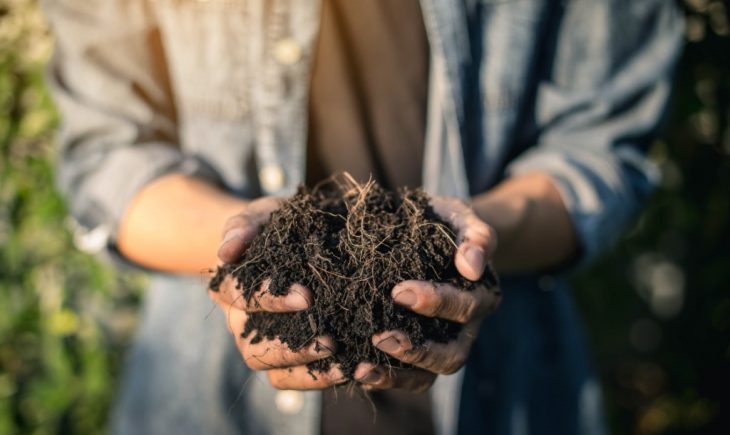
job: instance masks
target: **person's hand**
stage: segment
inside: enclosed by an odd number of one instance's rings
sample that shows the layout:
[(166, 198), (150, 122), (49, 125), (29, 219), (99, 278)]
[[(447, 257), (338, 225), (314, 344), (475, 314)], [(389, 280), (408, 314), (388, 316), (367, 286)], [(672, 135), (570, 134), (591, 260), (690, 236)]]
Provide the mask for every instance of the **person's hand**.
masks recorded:
[[(396, 285), (391, 293), (396, 303), (422, 315), (450, 320), (462, 324), (463, 328), (456, 339), (448, 343), (427, 342), (424, 346), (414, 347), (406, 333), (396, 330), (383, 332), (372, 336), (372, 342), (376, 347), (391, 356), (417, 367), (413, 369), (388, 368), (366, 363), (359, 364), (354, 376), (367, 389), (401, 388), (416, 391), (423, 391), (430, 387), (438, 374), (451, 374), (457, 371), (464, 365), (483, 319), (497, 308), (501, 300), (501, 294), (496, 285), (491, 288), (481, 284), (471, 291), (463, 291), (449, 284), (434, 283), (422, 281), (405, 281)], [(458, 244), (454, 259), (457, 270), (466, 279), (477, 281), (489, 265), (497, 247), (497, 238), (493, 229), (477, 217), (469, 205), (456, 198), (434, 197), (430, 203), (438, 215), (448, 222), (457, 230)]]
[[(305, 364), (330, 356), (334, 350), (334, 341), (328, 337), (316, 337), (308, 345), (294, 352), (278, 340), (265, 340), (251, 345), (252, 334), (248, 337), (241, 336), (249, 313), (256, 311), (287, 312), (303, 310), (311, 306), (313, 299), (310, 291), (299, 285), (293, 285), (287, 295), (275, 296), (267, 291), (268, 280), (254, 295), (249, 302), (245, 301), (231, 278), (227, 277), (221, 284), (217, 292), (209, 290), (209, 296), (215, 301), (225, 314), (228, 327), (245, 362), (252, 370), (265, 370), (272, 385), (280, 389), (322, 389), (345, 381), (343, 375), (339, 368), (335, 366), (326, 373), (318, 373), (312, 377)], [(265, 197), (248, 203), (243, 212), (230, 218), (225, 225), (223, 240), (218, 252), (219, 259), (224, 264), (234, 263), (241, 257), (259, 231), (260, 227), (269, 220), (270, 214), (280, 206), (280, 199)]]

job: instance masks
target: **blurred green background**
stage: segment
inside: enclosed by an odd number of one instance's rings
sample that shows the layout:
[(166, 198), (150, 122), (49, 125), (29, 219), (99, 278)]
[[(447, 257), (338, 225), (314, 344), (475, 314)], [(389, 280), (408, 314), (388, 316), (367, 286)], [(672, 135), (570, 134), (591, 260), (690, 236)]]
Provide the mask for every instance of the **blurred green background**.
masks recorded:
[[(607, 410), (613, 434), (730, 434), (730, 7), (722, 0), (685, 0), (687, 48), (678, 71), (673, 109), (662, 137), (650, 152), (663, 171), (663, 184), (644, 214), (615, 250), (576, 280), (576, 293), (605, 390)], [(91, 434), (104, 432), (106, 415), (114, 393), (124, 351), (134, 328), (144, 278), (116, 273), (76, 249), (68, 225), (64, 203), (53, 188), (53, 131), (58, 121), (43, 83), (43, 66), (51, 52), (52, 38), (34, 0), (0, 0), (0, 434)]]

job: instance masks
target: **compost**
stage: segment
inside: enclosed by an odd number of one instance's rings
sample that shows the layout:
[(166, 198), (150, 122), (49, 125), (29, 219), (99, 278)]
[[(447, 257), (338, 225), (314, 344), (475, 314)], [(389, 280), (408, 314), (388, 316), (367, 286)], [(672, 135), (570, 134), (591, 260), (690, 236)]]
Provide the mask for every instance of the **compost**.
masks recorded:
[(462, 325), (446, 320), (422, 316), (394, 303), (390, 292), (397, 283), (407, 280), (419, 280), (451, 283), (465, 291), (473, 290), (480, 282), (492, 288), (497, 281), (488, 267), (479, 282), (468, 281), (457, 272), (453, 259), (458, 242), (453, 228), (436, 214), (429, 203), (429, 196), (419, 189), (402, 189), (396, 192), (385, 190), (372, 181), (361, 185), (346, 175), (330, 179), (312, 188), (302, 187), (272, 215), (237, 263), (219, 267), (209, 286), (216, 292), (226, 275), (233, 278), (243, 298), (249, 301), (268, 279), (268, 291), (275, 295), (285, 295), (292, 284), (299, 283), (312, 291), (314, 302), (310, 309), (292, 313), (251, 312), (243, 332), (244, 338), (252, 335), (252, 343), (277, 337), (295, 351), (309, 344), (316, 336), (327, 335), (333, 338), (337, 348), (332, 356), (308, 365), (312, 376), (338, 362), (346, 377), (351, 380), (357, 364), (364, 361), (396, 367), (409, 367), (377, 349), (371, 342), (372, 335), (387, 330), (399, 329), (408, 334), (414, 346), (423, 346), (426, 341), (447, 342), (457, 337)]

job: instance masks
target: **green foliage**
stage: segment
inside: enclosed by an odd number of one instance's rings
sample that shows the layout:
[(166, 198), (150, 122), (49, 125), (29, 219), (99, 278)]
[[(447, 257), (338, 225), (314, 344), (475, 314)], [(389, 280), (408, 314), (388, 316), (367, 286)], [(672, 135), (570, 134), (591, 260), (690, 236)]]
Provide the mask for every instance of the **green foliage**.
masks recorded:
[(727, 3), (717, 0), (687, 0), (686, 50), (677, 72), (673, 110), (661, 139), (653, 146), (652, 155), (663, 173), (662, 185), (635, 228), (615, 250), (596, 267), (582, 275), (576, 286), (581, 312), (587, 324), (597, 366), (601, 373), (614, 434), (730, 434), (730, 248), (730, 14)]
[[(730, 52), (729, 10), (722, 0), (686, 0), (688, 46), (679, 69), (674, 108), (664, 135), (651, 152), (663, 171), (664, 183), (633, 231), (598, 265), (578, 278), (576, 293), (605, 389), (612, 433), (649, 435), (662, 434), (727, 433), (730, 423), (730, 295), (727, 284), (730, 280)], [(54, 189), (52, 133), (58, 120), (43, 84), (43, 65), (50, 52), (51, 40), (34, 0), (0, 0), (0, 233), (0, 434), (33, 433), (93, 434), (102, 432), (119, 373), (121, 355), (135, 321), (135, 310), (139, 302), (140, 277), (118, 276), (75, 248), (66, 224), (65, 205)]]
[(129, 277), (117, 277), (90, 257), (77, 251), (65, 223), (66, 210), (63, 201), (54, 189), (52, 134), (56, 124), (56, 115), (43, 84), (43, 66), (50, 50), (51, 38), (34, 1), (0, 2), (0, 114), (0, 210), (0, 386), (0, 434), (28, 433), (39, 434), (62, 433), (94, 434), (102, 432), (118, 372), (120, 351), (134, 320), (133, 312), (128, 308), (137, 305), (138, 297), (128, 289), (141, 287)]

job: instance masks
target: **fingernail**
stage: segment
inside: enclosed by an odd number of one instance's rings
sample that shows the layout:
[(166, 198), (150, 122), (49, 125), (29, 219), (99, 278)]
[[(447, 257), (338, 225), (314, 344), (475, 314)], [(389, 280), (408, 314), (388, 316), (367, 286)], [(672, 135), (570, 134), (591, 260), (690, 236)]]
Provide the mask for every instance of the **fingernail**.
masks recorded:
[(284, 299), (284, 303), (289, 309), (296, 310), (301, 310), (309, 308), (309, 303), (307, 299), (302, 295), (298, 293), (294, 292), (290, 292)]
[(477, 272), (481, 272), (484, 266), (484, 252), (481, 248), (473, 246), (467, 246), (464, 252), (464, 257), (468, 264)]
[(393, 297), (395, 302), (399, 304), (404, 306), (411, 307), (415, 305), (418, 299), (416, 293), (410, 289), (406, 289), (396, 293)]
[(329, 347), (318, 341), (315, 341), (309, 348), (309, 353), (314, 356), (319, 357), (326, 355), (330, 355), (331, 351)]
[(232, 229), (225, 233), (222, 243), (222, 245), (224, 245), (233, 239), (242, 237), (244, 232), (243, 230), (239, 228), (234, 228), (236, 229)]
[(382, 374), (380, 373), (378, 369), (373, 369), (370, 371), (364, 376), (359, 379), (358, 380), (363, 383), (372, 384), (376, 383), (382, 378)]
[(393, 335), (389, 335), (381, 340), (375, 346), (388, 353), (394, 353), (400, 350), (401, 344), (399, 340)]

